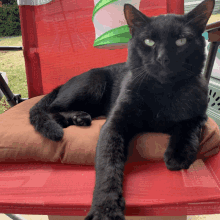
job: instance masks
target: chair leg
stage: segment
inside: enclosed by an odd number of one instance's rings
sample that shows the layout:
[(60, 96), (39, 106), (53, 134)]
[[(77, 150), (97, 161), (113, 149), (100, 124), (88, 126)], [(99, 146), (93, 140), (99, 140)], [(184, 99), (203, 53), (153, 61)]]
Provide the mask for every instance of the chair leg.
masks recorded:
[(15, 214), (4, 214), (7, 215), (10, 219), (15, 220), (26, 220), (26, 219), (19, 215)]
[(5, 96), (7, 100), (7, 101), (11, 107), (12, 107), (21, 102), (27, 100), (27, 98), (21, 98), (21, 95), (19, 94), (13, 94), (9, 87), (5, 81), (1, 74), (1, 71), (0, 73), (0, 88)]
[(217, 51), (218, 51), (218, 47), (220, 44), (220, 42), (211, 42), (209, 51), (207, 59), (205, 68), (204, 73), (205, 77), (209, 83), (209, 81), (211, 76), (212, 70), (214, 63)]

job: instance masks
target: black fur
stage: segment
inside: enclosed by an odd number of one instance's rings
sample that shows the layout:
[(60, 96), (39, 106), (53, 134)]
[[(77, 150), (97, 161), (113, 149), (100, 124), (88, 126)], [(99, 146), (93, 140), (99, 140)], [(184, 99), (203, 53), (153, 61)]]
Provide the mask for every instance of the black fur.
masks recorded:
[[(93, 69), (71, 79), (65, 84), (57, 88), (37, 103), (30, 111), (30, 123), (45, 137), (55, 141), (61, 140), (63, 136), (63, 128), (72, 125), (89, 126), (92, 118), (106, 115), (107, 119), (101, 130), (96, 152), (95, 166), (96, 170), (96, 182), (91, 210), (85, 220), (125, 220), (123, 212), (125, 203), (122, 193), (122, 186), (124, 165), (127, 158), (128, 142), (137, 134), (143, 132), (163, 132), (171, 135), (169, 145), (164, 156), (164, 160), (168, 169), (173, 170), (187, 169), (195, 161), (199, 146), (199, 139), (201, 128), (207, 119), (206, 113), (208, 84), (201, 74), (205, 58), (204, 48), (205, 42), (202, 33), (211, 14), (214, 6), (214, 0), (206, 0), (187, 15), (165, 15), (149, 18), (127, 3), (124, 10), (126, 19), (128, 23), (132, 37), (128, 45), (128, 58), (126, 63), (121, 63), (101, 68)], [(188, 39), (185, 44), (178, 46), (176, 40), (184, 38)], [(153, 40), (155, 44), (150, 46), (146, 44), (145, 39)]]

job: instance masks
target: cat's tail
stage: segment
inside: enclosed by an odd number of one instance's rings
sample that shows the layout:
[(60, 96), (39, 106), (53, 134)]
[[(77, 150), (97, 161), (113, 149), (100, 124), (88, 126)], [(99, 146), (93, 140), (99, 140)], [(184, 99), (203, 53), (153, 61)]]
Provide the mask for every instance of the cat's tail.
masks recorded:
[(63, 128), (55, 121), (50, 113), (49, 114), (48, 108), (53, 101), (55, 100), (60, 89), (60, 87), (55, 88), (52, 92), (45, 96), (35, 105), (30, 109), (30, 115), (29, 120), (30, 118), (30, 122), (34, 127), (36, 131), (37, 131), (45, 137), (54, 141), (59, 141), (62, 139), (64, 132), (63, 133)]

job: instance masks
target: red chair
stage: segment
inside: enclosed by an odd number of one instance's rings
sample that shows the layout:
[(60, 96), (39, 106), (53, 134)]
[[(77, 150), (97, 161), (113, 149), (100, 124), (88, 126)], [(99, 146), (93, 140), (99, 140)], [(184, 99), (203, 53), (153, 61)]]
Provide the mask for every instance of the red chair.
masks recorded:
[[(38, 6), (19, 6), (20, 12), (24, 53), (28, 86), (29, 98), (48, 93), (57, 86), (64, 83), (72, 77), (93, 68), (126, 61), (126, 49), (114, 50), (97, 49), (93, 47), (95, 37), (93, 24), (91, 19), (94, 6), (93, 0), (56, 0), (47, 4)], [(172, 219), (166, 216), (178, 216), (173, 219), (184, 220), (187, 215), (213, 214), (220, 213), (220, 153), (205, 161), (199, 160), (188, 170), (173, 172), (166, 169), (164, 162), (151, 163), (146, 162), (127, 164), (125, 168), (124, 191), (126, 202), (126, 216), (155, 216), (150, 219)], [(95, 179), (95, 171), (93, 166), (85, 166), (54, 164), (19, 164), (0, 164), (0, 213), (39, 214), (50, 215), (50, 220), (58, 218), (52, 215), (67, 216), (85, 216), (90, 209)], [(140, 10), (149, 16), (170, 13), (183, 14), (183, 0), (161, 0), (159, 1), (141, 1)], [(80, 217), (72, 218), (71, 219), (83, 219)], [(208, 66), (209, 71), (213, 66)]]
[[(24, 51), (26, 69), (28, 86), (29, 98), (48, 93), (57, 86), (64, 83), (69, 79), (86, 71), (92, 68), (104, 66), (120, 62), (125, 62), (127, 58), (127, 53), (126, 49), (114, 50), (102, 50), (94, 48), (93, 45), (95, 39), (94, 26), (92, 21), (92, 17), (94, 6), (94, 0), (87, 1), (83, 0), (79, 1), (75, 0), (57, 0), (44, 5), (38, 6), (19, 6), (20, 11), (21, 23)], [(161, 14), (173, 13), (182, 14), (184, 13), (182, 0), (170, 0), (148, 1), (142, 0), (140, 4), (140, 10), (144, 13), (150, 16), (155, 16)]]

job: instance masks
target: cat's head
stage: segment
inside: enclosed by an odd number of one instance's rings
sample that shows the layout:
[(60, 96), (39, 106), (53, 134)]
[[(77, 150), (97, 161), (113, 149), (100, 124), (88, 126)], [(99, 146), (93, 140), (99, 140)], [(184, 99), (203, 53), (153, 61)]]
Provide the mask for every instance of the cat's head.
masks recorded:
[(139, 68), (136, 70), (142, 71), (143, 68), (154, 70), (148, 74), (154, 74), (156, 78), (157, 76), (166, 78), (173, 77), (181, 77), (185, 78), (194, 74), (200, 74), (204, 64), (205, 56), (205, 41), (202, 35), (213, 10), (215, 2), (214, 0), (205, 0), (190, 12), (184, 15), (177, 15), (173, 14), (161, 15), (157, 17), (148, 17), (129, 4), (126, 4), (124, 8), (124, 12), (132, 37), (128, 44), (128, 62), (131, 68)]

